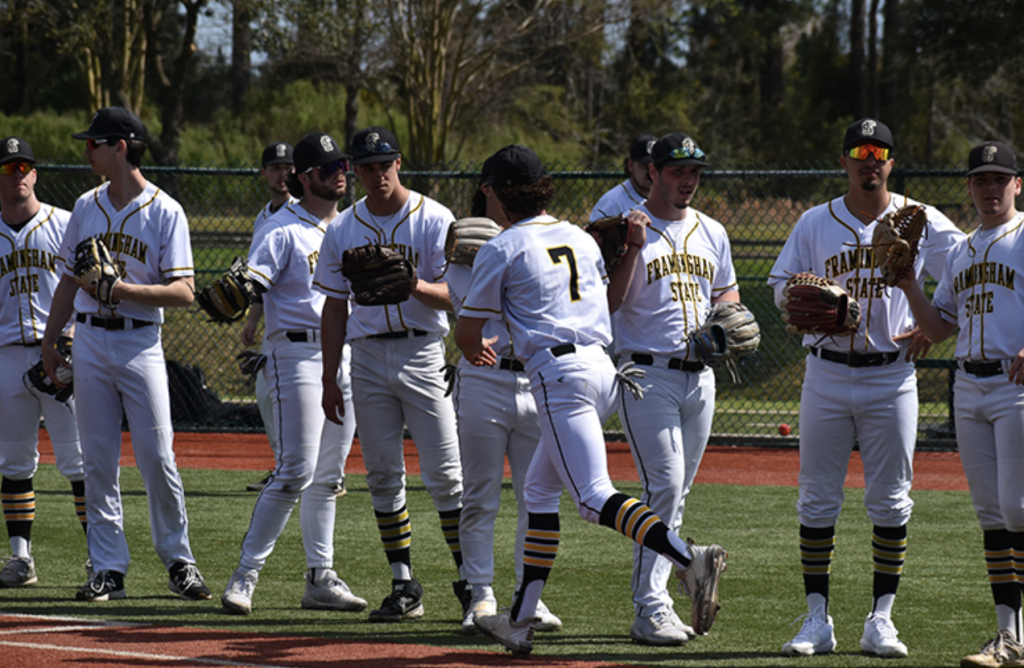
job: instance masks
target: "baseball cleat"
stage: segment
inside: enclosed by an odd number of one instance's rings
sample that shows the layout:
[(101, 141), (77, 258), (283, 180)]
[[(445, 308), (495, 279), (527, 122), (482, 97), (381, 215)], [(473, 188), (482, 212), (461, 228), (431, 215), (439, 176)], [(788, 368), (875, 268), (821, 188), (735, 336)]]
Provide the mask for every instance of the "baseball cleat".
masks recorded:
[(76, 595), (76, 599), (80, 601), (97, 602), (126, 598), (126, 593), (123, 582), (124, 574), (110, 570), (100, 570), (94, 572), (93, 577), (80, 588)]
[(258, 492), (262, 491), (271, 480), (274, 474), (274, 471), (270, 471), (263, 479), (257, 482), (251, 483), (246, 486), (246, 490), (249, 491)]
[(548, 609), (542, 600), (538, 600), (535, 611), (535, 616), (537, 620), (534, 631), (538, 632), (553, 632), (562, 630), (562, 621)]
[(906, 657), (908, 653), (907, 646), (898, 639), (898, 632), (889, 617), (870, 613), (867, 618), (864, 625), (864, 633), (860, 641), (860, 646), (863, 652), (872, 654), (885, 658), (899, 658)]
[(212, 594), (209, 588), (205, 585), (201, 573), (195, 565), (182, 562), (176, 562), (169, 568), (169, 579), (168, 586), (169, 590), (186, 600), (208, 600), (212, 598)]
[(339, 498), (347, 494), (347, 489), (345, 481), (341, 480), (333, 485), (332, 490), (333, 495), (334, 494), (335, 498)]
[(497, 614), (497, 604), (494, 597), (485, 594), (477, 598), (475, 594), (468, 611), (465, 614), (461, 626), (461, 633), (469, 635), (474, 635), (478, 632), (475, 623), (475, 619), (479, 616), (492, 616)]
[(998, 635), (983, 646), (979, 653), (965, 657), (960, 662), (961, 668), (998, 668), (1024, 666), (1024, 646), (1016, 640), (1013, 633), (1008, 630), (1001, 630)]
[(691, 624), (696, 635), (705, 635), (713, 624), (720, 607), (719, 600), (719, 581), (726, 568), (727, 553), (721, 546), (714, 544), (707, 546), (699, 546), (694, 544), (693, 540), (688, 538), (687, 542), (692, 556), (691, 562), (686, 569), (677, 569), (676, 574), (684, 590), (691, 600)]
[(422, 617), (424, 613), (424, 608), (422, 604), (422, 596), (423, 592), (421, 584), (415, 579), (408, 580), (393, 580), (392, 584), (393, 588), (392, 593), (385, 598), (379, 608), (369, 613), (369, 622), (398, 622)]
[(223, 608), (230, 613), (248, 615), (252, 610), (252, 599), (254, 591), (259, 579), (259, 574), (257, 570), (239, 567), (232, 575), (221, 599)]
[(0, 587), (11, 588), (15, 588), (37, 583), (38, 580), (34, 566), (34, 561), (31, 556), (27, 557), (13, 556), (6, 559), (6, 563), (0, 571)]
[(364, 611), (368, 605), (366, 600), (354, 595), (347, 584), (339, 578), (333, 569), (324, 569), (318, 581), (314, 582), (309, 572), (305, 573), (306, 585), (305, 592), (301, 602), (302, 607), (308, 609), (325, 609), (347, 611)]
[(661, 646), (683, 646), (688, 642), (689, 636), (682, 624), (666, 607), (657, 610), (648, 616), (636, 615), (630, 630), (630, 634), (633, 642), (644, 645)]
[(536, 619), (526, 619), (518, 623), (511, 620), (510, 612), (507, 610), (498, 615), (480, 616), (475, 618), (476, 627), (484, 635), (500, 643), (515, 656), (527, 656), (532, 650), (532, 642), (535, 629)]
[(836, 642), (832, 617), (826, 614), (824, 606), (820, 606), (805, 616), (802, 626), (798, 634), (790, 641), (783, 645), (782, 653), (788, 656), (800, 655), (807, 656), (834, 652), (836, 646)]

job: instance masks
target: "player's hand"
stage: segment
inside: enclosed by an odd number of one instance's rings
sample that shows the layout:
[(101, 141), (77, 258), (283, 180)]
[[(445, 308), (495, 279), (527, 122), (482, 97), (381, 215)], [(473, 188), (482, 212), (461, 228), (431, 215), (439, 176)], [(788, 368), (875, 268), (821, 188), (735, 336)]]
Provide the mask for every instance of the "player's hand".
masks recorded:
[(1008, 378), (1010, 382), (1019, 385), (1024, 385), (1024, 348), (1015, 356), (1008, 371)]
[(324, 380), (322, 401), (322, 405), (326, 418), (332, 422), (340, 425), (344, 424), (345, 413), (343, 392), (335, 379)]
[(255, 335), (258, 327), (258, 321), (252, 322), (247, 320), (241, 332), (241, 340), (244, 346), (252, 346), (256, 345)]
[(628, 215), (626, 219), (627, 227), (627, 245), (629, 250), (642, 248), (646, 244), (647, 229), (650, 225), (651, 221), (647, 215), (641, 211), (637, 210), (632, 210)]
[(66, 387), (66, 385), (58, 381), (56, 375), (57, 367), (62, 366), (71, 369), (71, 366), (57, 350), (52, 344), (48, 345), (44, 344), (41, 347), (41, 355), (44, 365), (44, 369), (53, 384), (58, 387)]
[(491, 346), (498, 341), (498, 335), (487, 339), (481, 339), (481, 349), (472, 356), (464, 354), (467, 360), (475, 366), (492, 366), (497, 363), (497, 356)]
[(902, 272), (894, 285), (904, 291), (907, 291), (916, 280), (916, 277), (913, 271), (911, 271), (909, 267)]
[(909, 362), (916, 362), (918, 359), (926, 357), (932, 345), (932, 341), (921, 332), (920, 327), (917, 327), (905, 333), (893, 337), (893, 341), (898, 342), (909, 339), (910, 342), (906, 352), (905, 360)]

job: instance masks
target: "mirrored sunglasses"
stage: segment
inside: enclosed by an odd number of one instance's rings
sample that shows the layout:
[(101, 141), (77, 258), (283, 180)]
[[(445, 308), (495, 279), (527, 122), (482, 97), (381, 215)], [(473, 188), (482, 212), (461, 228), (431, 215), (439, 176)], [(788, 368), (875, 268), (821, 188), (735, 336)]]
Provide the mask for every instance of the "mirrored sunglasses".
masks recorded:
[(25, 162), (8, 162), (0, 166), (0, 174), (7, 176), (12, 176), (19, 173), (22, 175), (28, 175), (34, 168), (34, 166)]
[(97, 150), (101, 146), (111, 144), (117, 140), (113, 140), (106, 138), (101, 139), (87, 139), (86, 141), (87, 147), (91, 150)]
[(890, 154), (890, 149), (885, 148), (869, 144), (852, 147), (848, 152), (849, 157), (858, 160), (866, 160), (869, 156), (873, 155), (877, 161), (881, 162), (889, 160)]
[(395, 153), (399, 152), (393, 148), (389, 142), (378, 142), (371, 146), (362, 145), (354, 149), (353, 153), (355, 158), (365, 157), (371, 155), (378, 155)]
[(320, 177), (324, 179), (329, 178), (339, 171), (346, 173), (349, 171), (349, 163), (347, 159), (340, 159), (325, 164), (318, 167), (320, 173)]
[(675, 148), (670, 151), (671, 158), (676, 159), (685, 159), (694, 158), (700, 160), (704, 160), (706, 156), (703, 150), (696, 146), (685, 145), (680, 147)]

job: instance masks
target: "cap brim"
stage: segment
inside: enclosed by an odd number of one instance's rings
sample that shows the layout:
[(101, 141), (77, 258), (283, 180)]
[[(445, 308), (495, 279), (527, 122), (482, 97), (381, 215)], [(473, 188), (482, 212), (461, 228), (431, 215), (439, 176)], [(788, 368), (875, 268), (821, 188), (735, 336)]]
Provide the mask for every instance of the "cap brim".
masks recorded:
[(38, 163), (34, 158), (30, 158), (26, 156), (12, 155), (13, 156), (8, 156), (0, 160), (0, 165), (9, 163), (10, 162), (23, 162), (28, 163), (34, 166)]
[(82, 132), (74, 133), (71, 135), (74, 139), (83, 140), (94, 139), (98, 139), (105, 138), (105, 136), (94, 133), (87, 130)]
[(844, 153), (857, 146), (870, 144), (886, 148), (893, 152), (894, 146), (887, 142), (876, 139), (862, 138), (848, 144), (844, 145), (843, 151)]
[(711, 167), (711, 164), (705, 161), (694, 158), (684, 158), (682, 159), (674, 159), (659, 163), (662, 166), (687, 166), (692, 165), (706, 167)]
[(380, 154), (373, 154), (358, 158), (351, 158), (350, 160), (351, 164), (356, 165), (386, 162), (392, 162), (401, 157), (401, 153)]
[(1007, 167), (995, 165), (983, 165), (967, 172), (965, 176), (970, 176), (975, 174), (991, 172), (996, 173), (1010, 174), (1015, 176), (1019, 174), (1019, 170), (1014, 170)]
[(277, 164), (294, 164), (293, 159), (289, 158), (282, 158), (278, 159), (273, 159), (263, 163), (264, 167)]

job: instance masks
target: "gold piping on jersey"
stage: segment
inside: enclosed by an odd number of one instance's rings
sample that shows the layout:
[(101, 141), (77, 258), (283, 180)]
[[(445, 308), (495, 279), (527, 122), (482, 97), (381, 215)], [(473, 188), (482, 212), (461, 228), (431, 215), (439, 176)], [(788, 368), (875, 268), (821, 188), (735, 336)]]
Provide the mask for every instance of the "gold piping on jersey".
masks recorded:
[[(29, 286), (32, 282), (30, 268), (34, 267), (56, 273), (56, 261), (61, 260), (60, 256), (44, 249), (28, 248), (30, 237), (40, 228), (51, 221), (56, 207), (50, 204), (50, 210), (43, 218), (30, 228), (23, 228), (25, 249), (18, 249), (16, 233), (13, 238), (4, 233), (0, 235), (12, 244), (12, 253), (0, 257), (0, 277), (13, 271), (12, 282), (19, 279), (17, 271), (20, 267), (25, 269), (24, 279)], [(23, 300), (18, 298), (19, 324), (20, 335), (23, 344), (33, 343), (42, 338), (41, 334), (36, 338), (36, 330), (45, 328), (37, 320), (35, 308), (31, 296), (28, 300), (29, 318), (31, 322), (32, 337), (27, 339), (24, 325)], [(35, 215), (39, 216), (43, 207)]]
[[(1017, 224), (1008, 229), (990, 242), (984, 251), (981, 262), (975, 262), (952, 279), (954, 296), (969, 288), (971, 292), (970, 301), (977, 304), (977, 290), (980, 284), (983, 293), (986, 285), (990, 283), (1012, 289), (1015, 281), (1015, 269), (999, 264), (998, 268), (988, 261), (988, 255), (995, 244), (1003, 238), (1017, 231), (1021, 226), (1023, 219), (1018, 218)], [(982, 309), (979, 315), (981, 361), (988, 359), (985, 349), (985, 313)], [(976, 234), (980, 231), (980, 228), (973, 231), (967, 238), (968, 256), (977, 256), (978, 250), (974, 244)], [(968, 317), (969, 333), (968, 342), (972, 341), (975, 322), (974, 313), (969, 313)], [(967, 357), (971, 359), (970, 343)]]
[[(683, 233), (683, 252), (679, 253), (673, 238), (667, 234), (653, 227), (648, 228), (667, 242), (672, 250), (671, 258), (664, 262), (665, 255), (659, 255), (649, 262), (645, 262), (645, 268), (647, 272), (647, 284), (651, 284), (652, 267), (659, 265), (667, 265), (668, 272), (660, 272), (656, 280), (671, 273), (679, 277), (681, 284), (683, 276), (683, 269), (687, 268), (686, 275), (691, 278), (705, 278), (709, 283), (709, 292), (714, 292), (712, 285), (717, 267), (709, 260), (700, 256), (691, 256), (688, 251), (689, 238), (701, 228), (702, 222), (699, 212), (692, 210), (695, 218), (691, 228)], [(687, 309), (687, 300), (680, 298), (679, 303), (684, 318), (683, 335), (679, 343), (683, 344), (688, 342), (691, 332), (699, 328), (699, 323), (690, 324)], [(692, 352), (688, 343), (686, 358), (691, 360)], [(668, 221), (672, 223), (685, 221)]]

